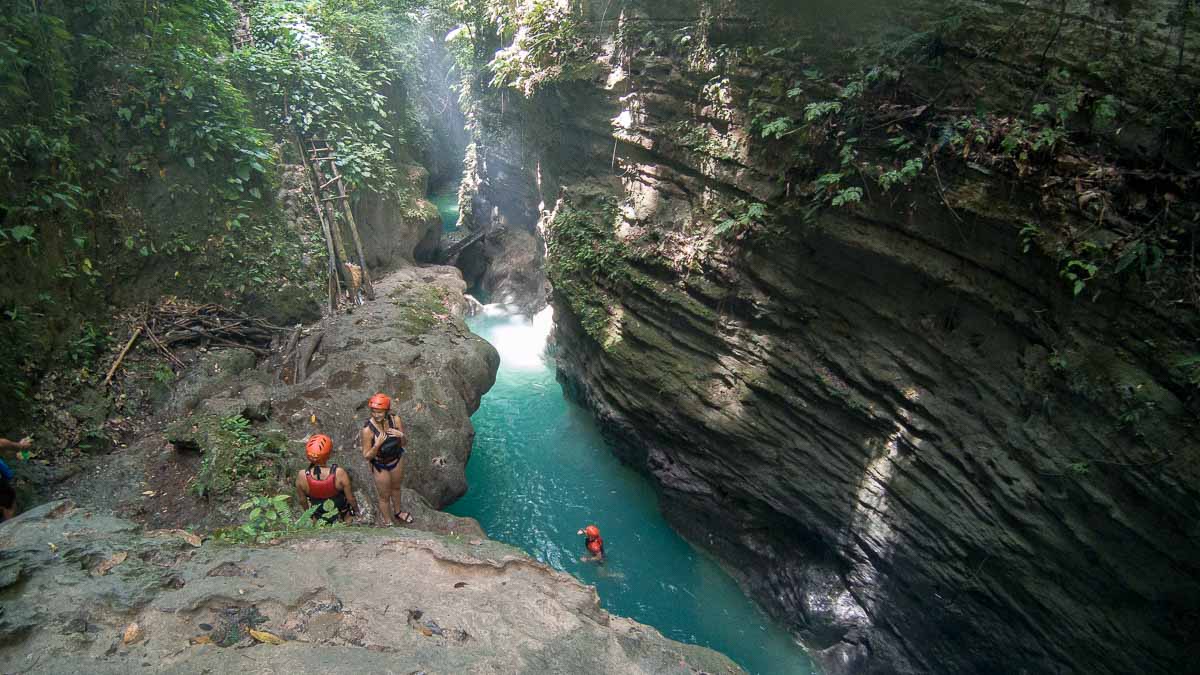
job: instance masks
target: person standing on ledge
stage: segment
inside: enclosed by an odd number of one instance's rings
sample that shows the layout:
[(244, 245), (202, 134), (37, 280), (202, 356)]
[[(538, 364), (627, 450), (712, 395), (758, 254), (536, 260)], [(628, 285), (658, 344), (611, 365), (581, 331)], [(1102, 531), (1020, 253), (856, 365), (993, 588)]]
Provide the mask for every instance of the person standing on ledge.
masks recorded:
[(412, 515), (402, 509), (402, 486), (406, 437), (400, 417), (391, 413), (391, 399), (383, 393), (376, 393), (369, 401), (370, 418), (364, 424), (361, 434), (363, 456), (370, 464), (377, 488), (380, 513), (386, 525), (392, 525), (397, 522), (412, 523)]
[[(329, 466), (328, 462), (332, 448), (332, 440), (325, 434), (315, 434), (306, 442), (306, 456), (310, 463), (308, 468), (299, 472), (296, 485), (300, 506), (307, 510), (312, 502), (319, 506), (313, 514), (314, 520), (321, 519), (331, 523), (338, 517), (344, 522), (349, 522), (358, 510), (353, 491), (350, 477), (346, 471), (335, 464)], [(336, 509), (336, 514), (324, 511), (324, 502), (331, 499)]]
[[(0, 522), (6, 521), (14, 517), (16, 513), (16, 494), (12, 485), (14, 474), (4, 461), (0, 458)], [(32, 439), (27, 437), (18, 442), (0, 438), (0, 449), (9, 449), (24, 450), (32, 447)]]
[(603, 562), (605, 558), (604, 545), (598, 527), (594, 525), (589, 525), (584, 528), (577, 531), (577, 534), (585, 536), (588, 555), (581, 557), (580, 562)]

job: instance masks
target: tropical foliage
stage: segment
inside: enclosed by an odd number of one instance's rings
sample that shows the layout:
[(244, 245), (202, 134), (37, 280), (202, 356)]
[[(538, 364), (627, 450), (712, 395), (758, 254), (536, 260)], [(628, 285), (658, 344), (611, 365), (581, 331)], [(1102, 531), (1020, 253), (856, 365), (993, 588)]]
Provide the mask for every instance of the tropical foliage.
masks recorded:
[(82, 338), (83, 325), (103, 324), (109, 305), (152, 299), (166, 292), (206, 300), (305, 303), (320, 295), (324, 255), (319, 232), (298, 231), (278, 202), (296, 131), (335, 141), (344, 173), (353, 187), (396, 192), (400, 160), (429, 138), (428, 126), (406, 90), (407, 79), (418, 79), (422, 3), (378, 0), (242, 1), (251, 29), (251, 43), (232, 48), (243, 18), (228, 0), (87, 0), (39, 0), (11, 4), (0, 18), (0, 277), (0, 376), (8, 388), (0, 410), (10, 420), (53, 353)]

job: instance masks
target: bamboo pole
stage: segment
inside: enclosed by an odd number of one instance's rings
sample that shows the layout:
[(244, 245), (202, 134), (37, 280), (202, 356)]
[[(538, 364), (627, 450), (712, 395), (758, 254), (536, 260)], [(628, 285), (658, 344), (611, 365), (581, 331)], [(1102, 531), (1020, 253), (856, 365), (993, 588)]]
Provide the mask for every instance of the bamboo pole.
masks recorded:
[(140, 324), (119, 354), (117, 358), (109, 370), (104, 381), (105, 387), (109, 386), (114, 375), (126, 355), (142, 332), (145, 325)]
[(375, 295), (372, 282), (369, 274), (360, 236), (344, 184), (339, 175), (337, 182), (339, 196), (342, 200), (344, 212), (349, 225), (360, 263), (363, 277), (363, 283), (368, 299), (374, 299)]
[(334, 207), (330, 204), (323, 205), (328, 209), (326, 213), (330, 221), (330, 228), (333, 234), (334, 245), (340, 261), (338, 267), (341, 273), (345, 287), (349, 290), (355, 287), (353, 276), (351, 272), (344, 263), (351, 262), (351, 260), (346, 252), (344, 240)]
[[(337, 266), (341, 274), (345, 286), (347, 290), (355, 288), (352, 274), (345, 264), (352, 261), (347, 253), (343, 236), (339, 225), (335, 208), (325, 198), (319, 201), (327, 207), (326, 215), (328, 219), (334, 245), (339, 261)], [(325, 161), (334, 162), (331, 157), (310, 162), (313, 185), (319, 197), (321, 183), (325, 178), (321, 163)], [(332, 170), (336, 172), (336, 167)]]
[(330, 264), (329, 276), (330, 307), (335, 310), (337, 306), (338, 290), (337, 282), (338, 276), (337, 269), (341, 269), (347, 288), (352, 286), (349, 279), (349, 272), (338, 261), (337, 253), (340, 248), (336, 245), (337, 239), (334, 235), (335, 229), (326, 219), (326, 213), (319, 194), (319, 181), (316, 168), (308, 161), (308, 152), (299, 133), (295, 137), (295, 141), (311, 185), (314, 191), (312, 197), (321, 225), (327, 248)]

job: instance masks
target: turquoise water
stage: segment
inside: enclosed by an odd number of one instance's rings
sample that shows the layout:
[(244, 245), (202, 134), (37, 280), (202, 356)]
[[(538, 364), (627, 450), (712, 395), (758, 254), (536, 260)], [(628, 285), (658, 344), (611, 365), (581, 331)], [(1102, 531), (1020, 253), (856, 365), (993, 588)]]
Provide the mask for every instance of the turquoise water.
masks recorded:
[(444, 232), (455, 232), (458, 228), (457, 223), (459, 215), (458, 202), (458, 184), (442, 187), (430, 196), (430, 200), (435, 204), (442, 219)]
[[(596, 586), (604, 609), (653, 626), (671, 639), (708, 646), (729, 656), (752, 673), (814, 673), (808, 657), (783, 629), (769, 620), (716, 564), (681, 539), (660, 516), (655, 491), (647, 478), (622, 465), (607, 448), (588, 413), (565, 400), (551, 364), (542, 354), (552, 318), (548, 309), (531, 322), (488, 306), (486, 315), (467, 320), (472, 330), (494, 344), (502, 356), (496, 382), (472, 419), (477, 435), (467, 474), (470, 491), (449, 509), (453, 513), (478, 519), (490, 537), (521, 548), (539, 560)], [(584, 542), (575, 532), (591, 522), (600, 527), (608, 559), (604, 565), (580, 562)]]

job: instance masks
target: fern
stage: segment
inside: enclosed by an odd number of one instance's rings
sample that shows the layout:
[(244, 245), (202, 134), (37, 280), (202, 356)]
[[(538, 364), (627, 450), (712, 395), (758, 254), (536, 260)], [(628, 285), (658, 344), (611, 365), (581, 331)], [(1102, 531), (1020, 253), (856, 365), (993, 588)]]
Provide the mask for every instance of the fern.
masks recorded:
[(863, 194), (863, 189), (859, 187), (849, 187), (838, 192), (834, 196), (831, 202), (833, 206), (838, 207), (844, 206), (853, 203), (861, 202)]

